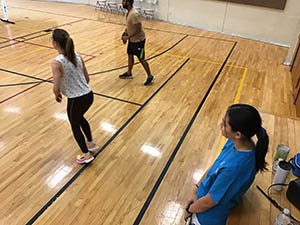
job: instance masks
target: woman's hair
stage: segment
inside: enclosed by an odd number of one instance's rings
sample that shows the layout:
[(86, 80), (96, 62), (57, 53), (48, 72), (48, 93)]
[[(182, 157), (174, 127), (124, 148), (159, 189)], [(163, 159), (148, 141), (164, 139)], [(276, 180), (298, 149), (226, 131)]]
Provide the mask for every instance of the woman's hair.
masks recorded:
[(228, 122), (231, 127), (233, 131), (237, 132), (238, 131), (247, 138), (251, 138), (256, 134), (258, 140), (256, 144), (256, 151), (255, 155), (256, 159), (256, 172), (266, 170), (266, 164), (265, 157), (268, 150), (269, 138), (264, 128), (262, 128), (262, 121), (259, 112), (252, 106), (244, 104), (236, 104), (229, 107), (227, 111), (228, 118)]
[(57, 42), (62, 50), (64, 55), (74, 66), (78, 66), (77, 65), (74, 48), (74, 44), (72, 39), (68, 33), (68, 32), (62, 29), (55, 29), (52, 34), (52, 36), (53, 40)]

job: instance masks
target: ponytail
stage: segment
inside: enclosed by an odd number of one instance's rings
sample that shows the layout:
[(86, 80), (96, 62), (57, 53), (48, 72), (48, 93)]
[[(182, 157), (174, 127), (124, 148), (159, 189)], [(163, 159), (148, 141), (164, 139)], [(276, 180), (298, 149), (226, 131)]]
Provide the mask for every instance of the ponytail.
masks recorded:
[(64, 53), (66, 54), (64, 54), (68, 59), (71, 63), (72, 62), (75, 67), (77, 66), (77, 65), (74, 49), (74, 45), (73, 41), (71, 37), (68, 37), (66, 44), (66, 47)]
[(256, 160), (256, 172), (267, 170), (266, 169), (267, 162), (264, 160), (268, 150), (269, 138), (264, 128), (262, 128), (262, 121), (259, 113), (255, 107), (245, 104), (236, 104), (229, 107), (227, 111), (227, 114), (229, 118), (228, 122), (230, 125), (233, 131), (238, 131), (242, 133), (246, 138), (250, 139), (256, 134), (258, 140), (256, 144), (255, 156)]
[(62, 29), (55, 29), (53, 32), (52, 36), (53, 40), (57, 42), (59, 45), (65, 57), (76, 67), (77, 65), (77, 63), (75, 55), (74, 44), (72, 39), (68, 33), (68, 32)]
[(269, 139), (268, 134), (267, 134), (265, 129), (261, 127), (256, 134), (256, 135), (258, 139), (256, 146), (255, 159), (256, 157), (256, 173), (260, 171), (263, 171), (267, 169), (266, 166), (267, 164), (265, 160), (265, 157), (267, 153), (268, 149)]

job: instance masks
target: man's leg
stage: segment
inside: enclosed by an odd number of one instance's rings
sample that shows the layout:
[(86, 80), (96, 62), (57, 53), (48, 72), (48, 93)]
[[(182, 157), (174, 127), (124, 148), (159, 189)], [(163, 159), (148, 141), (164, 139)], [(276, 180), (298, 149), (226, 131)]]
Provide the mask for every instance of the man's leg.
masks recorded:
[(140, 62), (144, 68), (147, 74), (148, 78), (151, 78), (152, 77), (150, 69), (148, 62), (144, 59), (139, 59)]
[(128, 54), (128, 74), (132, 75), (130, 74), (132, 74), (132, 70), (134, 63), (134, 57), (135, 56)]
[(119, 78), (124, 79), (131, 79), (133, 77), (132, 74), (132, 70), (134, 63), (134, 56), (130, 54), (128, 54), (128, 71), (120, 75)]
[(146, 72), (148, 77), (147, 78), (146, 82), (143, 84), (146, 86), (151, 85), (153, 82), (155, 78), (151, 73), (150, 68), (148, 62), (144, 59), (139, 59), (140, 62), (144, 68)]

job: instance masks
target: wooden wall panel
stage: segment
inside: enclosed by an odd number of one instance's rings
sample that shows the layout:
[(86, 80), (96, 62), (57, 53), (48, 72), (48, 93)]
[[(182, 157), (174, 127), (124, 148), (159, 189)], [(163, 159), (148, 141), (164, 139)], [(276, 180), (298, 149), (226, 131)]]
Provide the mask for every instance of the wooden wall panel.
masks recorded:
[(260, 6), (265, 7), (278, 9), (282, 9), (282, 11), (285, 7), (286, 3), (287, 0), (221, 0), (219, 1), (224, 1), (236, 3), (240, 3), (244, 4)]

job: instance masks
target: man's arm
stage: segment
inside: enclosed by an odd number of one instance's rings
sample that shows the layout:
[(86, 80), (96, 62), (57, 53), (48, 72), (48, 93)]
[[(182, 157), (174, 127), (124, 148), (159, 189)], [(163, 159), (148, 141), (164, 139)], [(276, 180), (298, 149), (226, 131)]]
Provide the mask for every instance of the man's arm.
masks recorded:
[(142, 31), (142, 23), (140, 22), (138, 23), (137, 23), (133, 25), (135, 27), (134, 31), (135, 29), (135, 32), (127, 36), (127, 39), (129, 39), (133, 37)]

